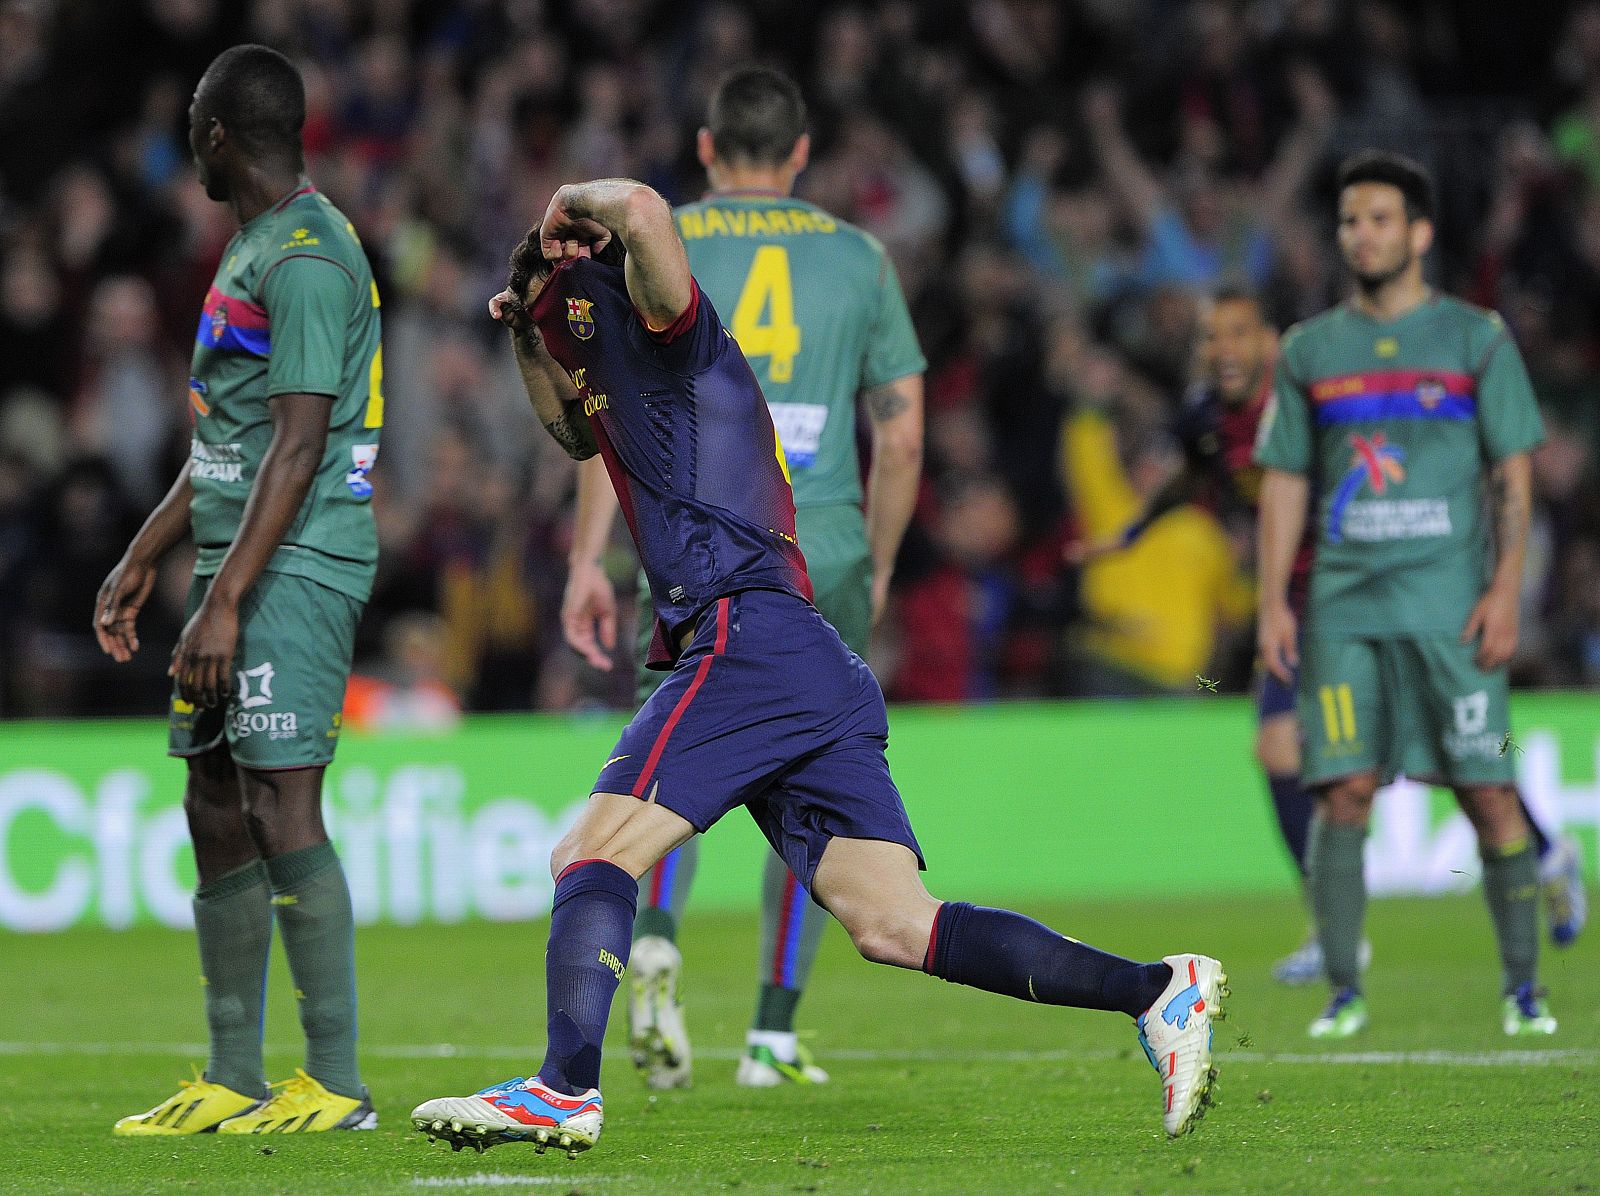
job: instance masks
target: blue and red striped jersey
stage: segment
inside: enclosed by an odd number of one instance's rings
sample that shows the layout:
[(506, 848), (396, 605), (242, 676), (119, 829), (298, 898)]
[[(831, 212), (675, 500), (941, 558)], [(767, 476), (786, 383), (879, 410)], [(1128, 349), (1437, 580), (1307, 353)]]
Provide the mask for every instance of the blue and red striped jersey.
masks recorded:
[(623, 268), (580, 257), (556, 267), (533, 303), (530, 313), (548, 349), (577, 387), (648, 578), (656, 617), (656, 633), (648, 664), (665, 668), (678, 656), (677, 634), (716, 599), (742, 590), (773, 589), (811, 600), (812, 588), (796, 536), (794, 502), (782, 450), (756, 377), (710, 303), (695, 283), (690, 305), (672, 326), (656, 333), (647, 328), (627, 293)]

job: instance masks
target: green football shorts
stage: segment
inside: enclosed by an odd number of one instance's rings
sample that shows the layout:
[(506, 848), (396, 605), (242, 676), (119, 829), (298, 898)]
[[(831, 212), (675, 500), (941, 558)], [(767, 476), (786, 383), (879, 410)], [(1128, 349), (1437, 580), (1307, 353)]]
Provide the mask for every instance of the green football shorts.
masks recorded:
[[(865, 659), (871, 628), (871, 562), (862, 509), (852, 503), (797, 510), (796, 530), (814, 592), (814, 604), (852, 651)], [(654, 612), (648, 601), (640, 605), (637, 648), (640, 663), (647, 658), (654, 629)], [(640, 664), (636, 699), (641, 706), (667, 676), (666, 671), (648, 670)], [(640, 594), (648, 593), (646, 579), (640, 574)]]
[[(214, 748), (226, 737), (233, 761), (245, 768), (276, 770), (326, 765), (332, 759), (341, 726), (341, 713), (353, 656), (355, 632), (363, 605), (357, 599), (303, 577), (264, 572), (241, 606), (233, 692), (225, 706), (198, 709), (173, 692), (169, 722), (169, 755), (193, 757)], [(195, 576), (187, 598), (185, 621), (197, 610), (213, 578)]]
[(1376, 771), (1384, 784), (1401, 774), (1413, 779), (1452, 785), (1510, 783), (1515, 777), (1509, 743), (1509, 690), (1507, 669), (1483, 672), (1473, 660), (1477, 647), (1452, 637), (1350, 638), (1322, 637), (1306, 634), (1297, 704), (1304, 742), (1303, 781), (1310, 786), (1368, 770)]

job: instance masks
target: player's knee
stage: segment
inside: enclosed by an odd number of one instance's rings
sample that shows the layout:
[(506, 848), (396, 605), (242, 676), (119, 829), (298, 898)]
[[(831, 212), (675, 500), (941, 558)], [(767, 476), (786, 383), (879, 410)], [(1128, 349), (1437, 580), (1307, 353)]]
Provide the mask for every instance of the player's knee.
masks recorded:
[(1320, 796), (1319, 806), (1325, 817), (1336, 823), (1347, 825), (1365, 825), (1369, 819), (1377, 788), (1377, 778), (1370, 774), (1362, 774), (1337, 781), (1325, 787)]
[(1262, 769), (1270, 776), (1292, 776), (1299, 772), (1301, 765), (1297, 728), (1292, 715), (1266, 720), (1259, 729), (1255, 741), (1255, 756)]
[(896, 909), (859, 909), (840, 918), (858, 953), (870, 962), (908, 968), (920, 967), (927, 945), (927, 931), (916, 926), (915, 921)]
[(1483, 843), (1488, 846), (1499, 847), (1529, 836), (1530, 828), (1514, 786), (1497, 784), (1466, 787), (1459, 793), (1459, 803)]

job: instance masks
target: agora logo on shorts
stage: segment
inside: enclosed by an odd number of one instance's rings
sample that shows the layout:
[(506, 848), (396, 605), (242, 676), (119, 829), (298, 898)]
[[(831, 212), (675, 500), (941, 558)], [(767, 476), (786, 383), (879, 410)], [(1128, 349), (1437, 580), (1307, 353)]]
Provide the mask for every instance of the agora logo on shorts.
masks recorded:
[(261, 711), (259, 707), (271, 705), (274, 700), (271, 687), (275, 674), (274, 665), (269, 661), (253, 667), (237, 671), (238, 685), (234, 700), (237, 707), (232, 716), (232, 728), (235, 738), (246, 738), (258, 734), (265, 734), (272, 740), (297, 738), (298, 734), (298, 721), (295, 712)]

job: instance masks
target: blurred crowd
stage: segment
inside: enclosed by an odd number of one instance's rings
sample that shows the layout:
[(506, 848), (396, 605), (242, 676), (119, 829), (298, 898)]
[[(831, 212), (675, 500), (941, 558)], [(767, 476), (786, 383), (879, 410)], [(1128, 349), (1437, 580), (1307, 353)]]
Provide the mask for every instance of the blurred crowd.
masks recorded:
[[(1207, 290), (1228, 281), (1253, 287), (1280, 328), (1339, 298), (1331, 181), (1339, 157), (1362, 146), (1403, 151), (1433, 169), (1442, 201), (1432, 280), (1506, 315), (1526, 356), (1551, 434), (1536, 460), (1538, 497), (1516, 681), (1532, 685), (1600, 684), (1600, 2), (1523, 4), (1512, 23), (1494, 0), (811, 0), (0, 0), (0, 714), (149, 714), (162, 709), (191, 557), (177, 552), (142, 619), (139, 662), (111, 667), (88, 630), (94, 590), (187, 455), (186, 370), (198, 309), (232, 222), (196, 185), (185, 139), (187, 101), (206, 64), (227, 44), (258, 40), (291, 54), (306, 76), (308, 173), (358, 226), (384, 297), (386, 424), (374, 485), (383, 552), (377, 588), (361, 632), (353, 708), (377, 725), (433, 725), (467, 711), (627, 705), (630, 679), (591, 672), (561, 645), (558, 618), (571, 522), (573, 466), (536, 426), (483, 302), (503, 280), (506, 256), (560, 182), (618, 174), (648, 181), (677, 203), (702, 193), (691, 144), (713, 82), (732, 65), (761, 60), (793, 73), (810, 103), (815, 149), (799, 193), (878, 236), (894, 255), (929, 362), (926, 483), (872, 658), (892, 699), (960, 700), (1102, 692), (1094, 659), (1108, 619), (1182, 620), (1170, 652), (1142, 678), (1141, 692), (1196, 692), (1198, 679), (1242, 689), (1250, 672), (1250, 530), (1190, 509), (1173, 535), (1161, 602), (1101, 609), (1069, 560), (1085, 533), (1085, 469), (1132, 511), (1180, 464), (1167, 427), (1194, 378), (1196, 313)], [(1091, 409), (1110, 432), (1068, 445), (1074, 421)], [(634, 576), (630, 549), (619, 539), (612, 567), (625, 592)]]

